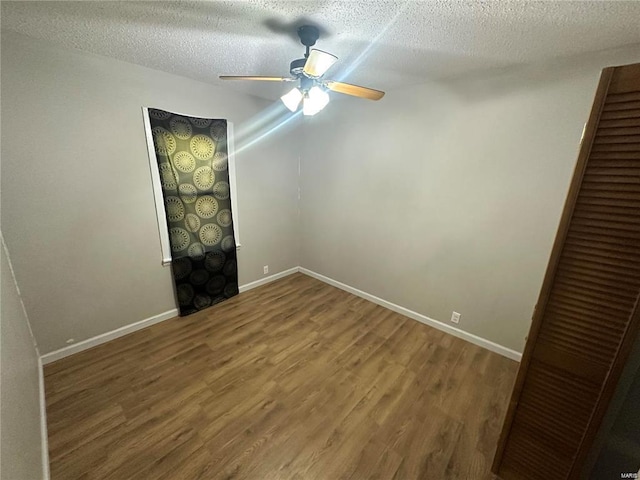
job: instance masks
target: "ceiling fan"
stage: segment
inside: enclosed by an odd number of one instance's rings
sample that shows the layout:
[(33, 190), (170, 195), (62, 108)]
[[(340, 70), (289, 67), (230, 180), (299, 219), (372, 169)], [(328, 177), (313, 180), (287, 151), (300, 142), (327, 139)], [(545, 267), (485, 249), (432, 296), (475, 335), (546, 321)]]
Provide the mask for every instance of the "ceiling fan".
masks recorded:
[(302, 103), (303, 115), (314, 115), (323, 109), (329, 102), (329, 96), (327, 90), (371, 100), (379, 100), (384, 96), (384, 92), (369, 88), (322, 78), (324, 75), (337, 60), (337, 57), (329, 53), (316, 49), (309, 49), (315, 44), (319, 37), (319, 29), (313, 26), (305, 25), (298, 28), (297, 32), (301, 42), (306, 48), (305, 57), (291, 61), (290, 68), (291, 77), (253, 76), (242, 76), (220, 75), (219, 78), (223, 80), (241, 80), (287, 82), (298, 82), (298, 86), (294, 88), (280, 98), (287, 108), (295, 112)]

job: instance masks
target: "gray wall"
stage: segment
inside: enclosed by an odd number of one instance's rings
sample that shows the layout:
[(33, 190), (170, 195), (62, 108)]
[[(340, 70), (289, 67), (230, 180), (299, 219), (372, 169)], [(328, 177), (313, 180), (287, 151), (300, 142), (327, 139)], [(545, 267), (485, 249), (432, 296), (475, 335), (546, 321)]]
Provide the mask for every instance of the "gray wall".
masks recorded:
[[(43, 354), (65, 346), (68, 337), (80, 341), (175, 308), (170, 270), (162, 265), (140, 108), (143, 104), (187, 114), (228, 118), (236, 124), (239, 219), (242, 247), (239, 253), (240, 284), (263, 278), (262, 265), (270, 265), (270, 274), (300, 265), (445, 323), (453, 310), (462, 312), (461, 329), (521, 352), (548, 257), (600, 69), (606, 65), (638, 61), (637, 48), (518, 69), (392, 91), (379, 103), (337, 97), (322, 114), (297, 126), (297, 120), (253, 143), (278, 123), (282, 106), (184, 78), (99, 56), (58, 48), (12, 33), (2, 35), (2, 223), (27, 311)], [(301, 202), (297, 202), (299, 157), (302, 157)]]
[(0, 319), (1, 342), (0, 349), (0, 375), (1, 391), (0, 395), (1, 451), (0, 479), (5, 480), (31, 480), (42, 479), (44, 475), (42, 457), (41, 416), (39, 397), (39, 372), (38, 353), (23, 310), (19, 293), (13, 278), (3, 243), (0, 247), (0, 274), (1, 278)]
[[(64, 347), (67, 339), (83, 340), (176, 308), (170, 269), (161, 265), (161, 256), (142, 119), (141, 106), (151, 106), (196, 116), (226, 118), (235, 123), (235, 132), (250, 140), (270, 125), (262, 122), (268, 102), (188, 79), (96, 55), (62, 49), (12, 33), (2, 33), (2, 223), (29, 317), (42, 354)], [(263, 265), (269, 264), (272, 274), (298, 265), (297, 150), (291, 146), (292, 131), (290, 127), (246, 148), (236, 141), (239, 218), (242, 245), (239, 255), (240, 285), (263, 278)]]
[(462, 79), (422, 85), (390, 92), (379, 102), (352, 100), (337, 101), (306, 125), (301, 184), (301, 266), (448, 324), (453, 310), (463, 314), (458, 328), (517, 351), (522, 351), (574, 167), (583, 125), (587, 119), (602, 66), (639, 60), (638, 48), (496, 73), (491, 77)]

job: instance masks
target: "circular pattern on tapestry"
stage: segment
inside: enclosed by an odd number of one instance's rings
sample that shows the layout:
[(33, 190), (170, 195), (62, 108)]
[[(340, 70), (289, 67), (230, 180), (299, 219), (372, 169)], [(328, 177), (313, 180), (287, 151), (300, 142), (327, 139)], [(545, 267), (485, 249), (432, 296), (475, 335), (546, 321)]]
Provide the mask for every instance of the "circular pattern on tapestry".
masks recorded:
[(212, 301), (211, 297), (209, 295), (203, 294), (199, 294), (197, 295), (196, 295), (193, 302), (195, 307), (200, 310), (205, 308), (211, 305)]
[(207, 127), (211, 124), (212, 120), (211, 119), (197, 118), (190, 117), (190, 121), (194, 124), (193, 125), (199, 128), (205, 128)]
[(214, 195), (217, 199), (224, 200), (229, 198), (230, 192), (230, 188), (228, 182), (220, 181), (214, 185), (213, 191)]
[(165, 120), (167, 119), (172, 115), (168, 112), (156, 109), (149, 109), (148, 112), (149, 112), (149, 116), (155, 119), (161, 120)]
[(236, 261), (232, 259), (227, 261), (224, 265), (223, 269), (223, 273), (228, 276), (233, 276), (236, 272)]
[(187, 284), (178, 285), (176, 290), (178, 301), (181, 306), (185, 306), (190, 304), (192, 300), (194, 295), (194, 291), (191, 285)]
[(225, 237), (222, 241), (221, 245), (221, 249), (226, 252), (232, 251), (235, 247), (235, 241), (234, 236), (230, 235)]
[(189, 204), (194, 203), (197, 198), (197, 189), (193, 185), (189, 184), (181, 184), (178, 188), (179, 193), (183, 202)]
[(212, 252), (207, 252), (204, 263), (206, 269), (212, 272), (216, 272), (222, 269), (225, 263), (226, 257), (224, 253), (220, 251), (216, 251)]
[(228, 209), (223, 209), (218, 213), (216, 219), (218, 224), (222, 227), (229, 227), (232, 223), (232, 218), (231, 211)]
[(190, 147), (191, 151), (196, 158), (200, 160), (208, 160), (213, 156), (215, 148), (214, 142), (206, 135), (200, 134), (193, 136), (190, 142)]
[(226, 154), (222, 152), (217, 152), (214, 156), (212, 166), (215, 171), (223, 171), (227, 169), (228, 165), (228, 159)]
[(176, 279), (182, 279), (186, 277), (190, 274), (192, 269), (192, 265), (190, 260), (186, 258), (181, 258), (172, 260), (172, 267), (175, 280)]
[(209, 273), (205, 270), (199, 269), (201, 270), (196, 270), (192, 272), (189, 278), (189, 281), (194, 285), (204, 285), (209, 279)]
[(218, 211), (218, 202), (214, 197), (207, 195), (208, 196), (203, 196), (198, 199), (195, 206), (195, 210), (198, 215), (199, 216), (204, 219), (209, 219), (215, 216)]
[(224, 293), (226, 297), (231, 297), (237, 294), (238, 292), (238, 288), (237, 284), (234, 283), (230, 283), (226, 285), (224, 289)]
[(206, 287), (207, 292), (213, 295), (222, 292), (226, 283), (225, 277), (221, 275), (217, 275), (212, 277), (207, 284)]
[(178, 116), (174, 116), (170, 121), (169, 125), (172, 133), (178, 138), (182, 140), (187, 140), (192, 134), (192, 126), (186, 118)]
[(166, 212), (168, 220), (172, 222), (176, 222), (182, 220), (184, 217), (184, 207), (182, 201), (178, 197), (172, 196), (167, 196), (165, 200)]
[(176, 148), (176, 141), (172, 134), (167, 130), (162, 127), (153, 127), (152, 132), (156, 152), (161, 155), (170, 155), (174, 153)]
[(210, 189), (213, 185), (215, 181), (215, 174), (212, 169), (208, 166), (203, 166), (195, 170), (193, 177), (194, 183), (198, 189), (202, 190), (206, 190)]
[(172, 190), (176, 189), (177, 185), (176, 176), (172, 167), (169, 163), (164, 162), (159, 165), (159, 171), (161, 179), (161, 183), (164, 190)]
[(190, 245), (188, 249), (188, 255), (194, 260), (199, 261), (205, 259), (205, 248), (200, 242), (195, 242)]
[(190, 237), (187, 231), (181, 228), (171, 228), (169, 232), (170, 236), (170, 240), (172, 251), (176, 252), (181, 251), (187, 248), (189, 244)]
[(218, 225), (212, 224), (206, 224), (200, 229), (199, 236), (200, 240), (203, 244), (207, 246), (211, 246), (215, 245), (220, 242), (222, 235), (222, 231)]
[(186, 215), (185, 221), (185, 225), (188, 231), (195, 233), (196, 232), (200, 229), (201, 224), (200, 219), (196, 214), (195, 214), (190, 213)]
[(176, 153), (173, 157), (173, 162), (177, 170), (186, 173), (192, 172), (195, 168), (196, 162), (193, 156), (189, 152), (181, 151)]
[(224, 138), (227, 130), (225, 122), (216, 121), (211, 127), (210, 132), (211, 136), (214, 140), (218, 141)]

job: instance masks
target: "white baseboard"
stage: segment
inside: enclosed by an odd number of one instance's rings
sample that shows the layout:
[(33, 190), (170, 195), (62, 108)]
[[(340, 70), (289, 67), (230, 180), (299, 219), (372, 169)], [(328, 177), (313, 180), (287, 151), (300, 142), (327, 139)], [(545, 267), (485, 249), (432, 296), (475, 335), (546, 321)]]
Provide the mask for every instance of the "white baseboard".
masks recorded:
[(302, 273), (377, 304), (386, 308), (457, 337), (516, 361), (521, 361), (522, 354), (518, 352), (480, 337), (428, 317), (360, 290), (305, 268), (300, 267), (299, 270)]
[(179, 314), (177, 309), (173, 309), (148, 318), (119, 328), (113, 331), (107, 332), (77, 343), (43, 355), (41, 357), (43, 365), (48, 364), (63, 358), (99, 345), (150, 326), (175, 317)]
[[(295, 273), (300, 272), (365, 299), (391, 310), (465, 340), (516, 361), (520, 361), (522, 354), (503, 346), (413, 311), (375, 296), (320, 274), (302, 267), (295, 267), (249, 283), (239, 287), (239, 292), (241, 293), (266, 284)], [(85, 350), (174, 317), (178, 315), (178, 309), (174, 309), (94, 337), (41, 356), (41, 363), (45, 365), (73, 354)]]
[(300, 271), (299, 267), (294, 267), (289, 269), (269, 276), (246, 284), (239, 287), (239, 292), (241, 293), (263, 285), (274, 281), (287, 276), (291, 275)]
[[(41, 356), (42, 365), (45, 365), (68, 356), (72, 355), (115, 339), (177, 316), (179, 310), (173, 309), (168, 311), (117, 329), (91, 338), (46, 354)], [(239, 292), (244, 292), (287, 276), (299, 272), (299, 267), (292, 268), (239, 287)]]
[(48, 440), (47, 417), (46, 410), (45, 389), (42, 357), (38, 358), (39, 380), (39, 394), (40, 412), (41, 434), (41, 446), (42, 450), (41, 454), (42, 462), (43, 480), (50, 480), (49, 454), (48, 449)]

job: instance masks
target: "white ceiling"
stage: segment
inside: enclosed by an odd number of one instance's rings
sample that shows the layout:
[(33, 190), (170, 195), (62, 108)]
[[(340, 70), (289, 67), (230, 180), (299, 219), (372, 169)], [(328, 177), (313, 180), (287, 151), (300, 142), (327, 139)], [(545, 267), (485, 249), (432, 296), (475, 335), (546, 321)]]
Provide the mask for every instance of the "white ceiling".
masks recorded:
[[(340, 59), (327, 76), (379, 89), (386, 90), (476, 71), (543, 61), (556, 58), (640, 43), (640, 2), (575, 1), (434, 1), (424, 2), (374, 1), (277, 1), (254, 0), (229, 2), (107, 2), (103, 1), (69, 2), (2, 1), (2, 28), (62, 45), (111, 57), (215, 84), (222, 84), (217, 74), (287, 75), (289, 61), (302, 56), (304, 49), (294, 34), (297, 26), (310, 22), (324, 31), (316, 47), (335, 53)], [(287, 90), (287, 85), (250, 82), (224, 82), (225, 87), (268, 98), (275, 98)]]

